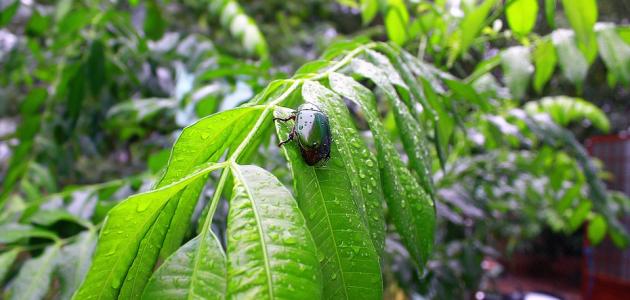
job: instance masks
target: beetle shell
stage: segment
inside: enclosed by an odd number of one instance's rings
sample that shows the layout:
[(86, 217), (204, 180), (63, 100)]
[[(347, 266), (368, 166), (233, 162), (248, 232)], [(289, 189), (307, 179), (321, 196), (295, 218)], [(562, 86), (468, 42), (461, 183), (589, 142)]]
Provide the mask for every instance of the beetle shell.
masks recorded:
[(306, 103), (298, 107), (296, 118), (295, 129), (302, 156), (306, 163), (312, 166), (324, 159), (328, 159), (330, 155), (331, 139), (330, 126), (328, 118), (318, 107), (310, 103)]

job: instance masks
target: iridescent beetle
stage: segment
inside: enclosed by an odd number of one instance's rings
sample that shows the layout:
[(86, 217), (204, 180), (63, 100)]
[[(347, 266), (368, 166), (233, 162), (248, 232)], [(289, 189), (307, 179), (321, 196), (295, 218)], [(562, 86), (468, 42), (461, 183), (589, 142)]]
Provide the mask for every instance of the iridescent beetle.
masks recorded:
[(329, 121), (327, 116), (320, 108), (310, 103), (306, 103), (299, 106), (297, 110), (290, 116), (286, 118), (274, 118), (274, 120), (284, 121), (295, 120), (295, 124), (290, 133), (287, 140), (280, 142), (277, 146), (281, 146), (291, 141), (297, 136), (297, 140), (302, 157), (308, 165), (312, 166), (323, 160), (328, 160), (330, 156), (331, 142), (331, 135)]

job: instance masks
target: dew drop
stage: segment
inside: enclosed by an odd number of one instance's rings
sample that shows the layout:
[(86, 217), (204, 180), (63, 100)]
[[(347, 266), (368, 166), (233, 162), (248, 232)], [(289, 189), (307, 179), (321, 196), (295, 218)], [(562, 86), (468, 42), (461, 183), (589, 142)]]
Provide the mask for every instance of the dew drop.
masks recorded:
[(368, 167), (373, 167), (374, 165), (373, 161), (370, 159), (366, 159), (366, 162), (365, 162)]

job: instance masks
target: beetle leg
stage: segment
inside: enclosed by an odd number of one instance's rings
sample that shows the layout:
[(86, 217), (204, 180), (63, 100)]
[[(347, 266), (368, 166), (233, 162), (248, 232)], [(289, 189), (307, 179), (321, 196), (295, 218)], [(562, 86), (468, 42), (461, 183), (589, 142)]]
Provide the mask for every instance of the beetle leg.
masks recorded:
[(273, 121), (281, 121), (285, 122), (290, 120), (294, 120), (296, 119), (296, 115), (294, 114), (286, 118), (273, 118)]
[(288, 138), (286, 139), (288, 140), (282, 141), (278, 144), (278, 147), (280, 147), (289, 142), (292, 141), (295, 135), (295, 127), (289, 134)]

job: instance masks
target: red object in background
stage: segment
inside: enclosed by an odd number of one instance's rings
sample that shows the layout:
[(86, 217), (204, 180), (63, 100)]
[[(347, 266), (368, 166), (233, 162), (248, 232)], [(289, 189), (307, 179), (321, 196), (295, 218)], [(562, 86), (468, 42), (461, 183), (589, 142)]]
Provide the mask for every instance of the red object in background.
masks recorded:
[[(617, 249), (607, 237), (599, 246), (591, 246), (585, 236), (583, 249), (582, 290), (582, 298), (595, 300), (608, 299), (630, 299), (630, 249)], [(607, 135), (593, 137), (587, 141), (586, 145), (591, 155), (598, 158), (604, 163), (605, 169), (613, 175), (612, 180), (606, 182), (608, 188), (623, 192), (630, 196), (630, 136)], [(630, 216), (624, 216), (622, 222), (630, 233)]]

